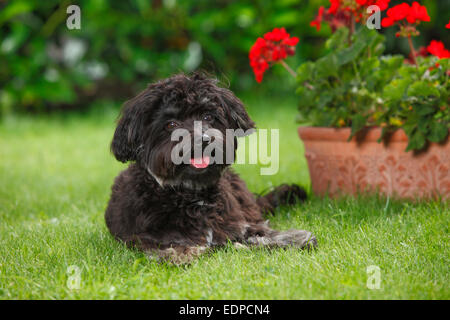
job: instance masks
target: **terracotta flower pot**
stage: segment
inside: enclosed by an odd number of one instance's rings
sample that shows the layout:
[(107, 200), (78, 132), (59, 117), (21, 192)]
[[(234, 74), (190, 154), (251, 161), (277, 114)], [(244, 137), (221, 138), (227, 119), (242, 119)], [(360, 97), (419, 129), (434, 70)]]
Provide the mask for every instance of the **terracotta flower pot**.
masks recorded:
[(409, 141), (403, 130), (398, 130), (382, 143), (377, 142), (381, 134), (381, 128), (370, 128), (350, 141), (346, 141), (350, 134), (350, 128), (341, 128), (299, 127), (298, 132), (305, 145), (305, 155), (308, 161), (313, 193), (320, 195), (328, 194), (332, 196), (343, 194), (353, 195), (360, 191), (378, 191), (390, 196), (405, 198), (428, 198), (440, 196), (445, 199), (450, 199), (450, 145), (448, 138), (445, 143), (438, 144), (432, 143), (425, 151), (418, 153), (404, 151)]

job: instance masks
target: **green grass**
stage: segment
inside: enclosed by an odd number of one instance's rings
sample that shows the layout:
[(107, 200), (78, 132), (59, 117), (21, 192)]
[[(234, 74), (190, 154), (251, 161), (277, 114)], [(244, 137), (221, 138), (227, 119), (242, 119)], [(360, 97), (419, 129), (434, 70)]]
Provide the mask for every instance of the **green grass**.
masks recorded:
[[(449, 204), (436, 202), (410, 203), (371, 197), (337, 200), (313, 198), (295, 208), (281, 209), (276, 216), (270, 218), (272, 226), (279, 229), (299, 228), (311, 230), (316, 234), (320, 248), (312, 253), (293, 249), (268, 251), (263, 249), (242, 251), (226, 248), (199, 259), (187, 267), (177, 267), (148, 261), (142, 253), (127, 249), (108, 234), (103, 217), (113, 179), (124, 166), (113, 159), (109, 152), (109, 144), (114, 128), (114, 113), (100, 108), (89, 116), (77, 116), (42, 118), (6, 118), (0, 129), (0, 299), (205, 299), (449, 299)], [(240, 165), (236, 167), (252, 191), (259, 192), (282, 182), (296, 182), (308, 187), (308, 175), (302, 147), (296, 133), (295, 102), (288, 100), (269, 103), (261, 99), (243, 99), (248, 103), (250, 112), (260, 128), (280, 128), (280, 172), (273, 176), (260, 176), (258, 166)], [(368, 289), (366, 267), (377, 265), (381, 271), (381, 288), (377, 290)], [(81, 269), (81, 288), (75, 291), (67, 287), (69, 265)]]

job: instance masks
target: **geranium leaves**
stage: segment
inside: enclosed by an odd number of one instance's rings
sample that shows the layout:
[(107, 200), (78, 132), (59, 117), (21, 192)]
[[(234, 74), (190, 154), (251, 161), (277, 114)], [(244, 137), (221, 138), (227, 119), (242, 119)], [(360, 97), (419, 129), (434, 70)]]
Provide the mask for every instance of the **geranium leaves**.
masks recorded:
[(382, 126), (385, 133), (402, 127), (409, 138), (408, 150), (419, 150), (429, 142), (441, 142), (447, 138), (450, 125), (450, 116), (449, 99), (450, 81), (447, 72), (450, 68), (450, 59), (438, 59), (432, 56), (418, 58), (419, 67), (406, 62), (402, 55), (382, 56), (384, 37), (373, 30), (361, 29), (352, 36), (352, 41), (350, 45), (347, 28), (339, 28), (327, 42), (328, 54), (314, 62), (307, 62), (299, 66), (297, 79), (299, 86), (297, 92), (300, 97), (299, 105), (301, 117), (313, 125), (339, 127), (345, 125), (351, 125), (351, 135), (353, 136), (366, 126)]
[(351, 134), (349, 138), (349, 140), (358, 132), (362, 129), (363, 129), (366, 123), (367, 119), (367, 117), (360, 114), (355, 114), (351, 119)]
[(385, 100), (389, 101), (397, 101), (403, 99), (410, 84), (411, 84), (411, 80), (409, 79), (394, 79), (387, 85), (385, 87), (383, 92), (383, 96)]
[(449, 132), (448, 125), (442, 122), (436, 122), (434, 121), (430, 123), (430, 132), (428, 136), (428, 140), (432, 141), (437, 143), (443, 141), (447, 136)]
[(408, 88), (407, 95), (411, 97), (415, 96), (416, 97), (420, 97), (425, 98), (430, 96), (432, 97), (439, 98), (440, 94), (439, 90), (435, 87), (433, 83), (429, 81), (416, 81)]

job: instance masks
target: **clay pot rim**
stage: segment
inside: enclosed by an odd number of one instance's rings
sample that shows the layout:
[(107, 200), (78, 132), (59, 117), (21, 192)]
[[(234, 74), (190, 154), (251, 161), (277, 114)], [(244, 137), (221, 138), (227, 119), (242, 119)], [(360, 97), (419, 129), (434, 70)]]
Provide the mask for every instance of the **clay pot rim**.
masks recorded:
[[(298, 127), (298, 131), (299, 135), (302, 140), (311, 140), (334, 141), (347, 141), (351, 133), (351, 128), (349, 127), (338, 128), (328, 127), (320, 127), (302, 126)], [(363, 129), (354, 137), (351, 140), (378, 142), (379, 138), (381, 137), (382, 129), (381, 127), (367, 127)], [(389, 142), (407, 142), (408, 138), (406, 134), (403, 129), (397, 129), (396, 131), (389, 133), (388, 138)]]

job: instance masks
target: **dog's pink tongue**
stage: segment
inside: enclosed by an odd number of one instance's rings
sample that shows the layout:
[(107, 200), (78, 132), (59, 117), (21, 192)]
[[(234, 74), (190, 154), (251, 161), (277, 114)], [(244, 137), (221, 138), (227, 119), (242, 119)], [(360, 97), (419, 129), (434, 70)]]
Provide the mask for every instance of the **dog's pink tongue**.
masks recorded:
[(209, 165), (210, 161), (210, 158), (207, 156), (200, 158), (196, 158), (190, 159), (190, 164), (196, 168), (202, 169), (200, 168), (205, 168)]

